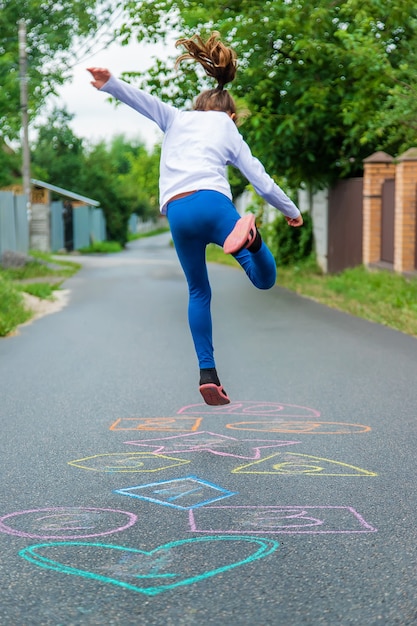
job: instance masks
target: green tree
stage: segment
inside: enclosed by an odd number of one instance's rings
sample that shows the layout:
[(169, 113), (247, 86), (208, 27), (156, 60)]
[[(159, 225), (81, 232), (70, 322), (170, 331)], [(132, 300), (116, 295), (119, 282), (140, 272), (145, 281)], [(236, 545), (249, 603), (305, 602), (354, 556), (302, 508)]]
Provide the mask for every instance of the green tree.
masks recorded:
[(369, 131), (389, 139), (387, 151), (390, 152), (389, 145), (398, 147), (397, 153), (401, 153), (408, 149), (417, 145), (417, 49), (415, 48), (408, 53), (400, 64), (399, 71), (396, 76), (394, 84), (389, 88), (387, 97), (382, 106), (377, 108), (373, 124)]
[[(108, 145), (104, 142), (100, 142), (90, 148), (85, 161), (84, 193), (99, 201), (105, 215), (108, 234), (109, 239), (117, 241), (123, 246), (127, 243), (129, 218), (133, 212), (146, 217), (155, 213), (157, 198), (157, 161), (155, 157), (149, 156), (141, 141), (128, 141), (122, 136), (116, 136)], [(156, 148), (153, 154), (158, 153)]]
[(20, 168), (21, 160), (18, 154), (7, 145), (0, 137), (0, 188), (16, 183), (16, 181), (20, 176)]
[(108, 151), (107, 144), (103, 141), (93, 146), (86, 157), (86, 171), (88, 174), (84, 180), (82, 187), (84, 186), (83, 192), (100, 202), (100, 206), (103, 211), (106, 221), (107, 235), (110, 240), (119, 242), (123, 247), (127, 240), (127, 225), (130, 214), (130, 208), (125, 200), (117, 183), (114, 165)]
[(119, 180), (121, 185), (123, 186), (124, 192), (132, 201), (132, 212), (136, 214), (144, 219), (156, 217), (159, 213), (159, 205), (158, 201), (159, 193), (158, 187), (160, 152), (160, 146), (157, 144), (149, 154), (143, 145), (138, 154), (130, 156), (130, 168), (128, 172), (120, 175)]
[(76, 191), (84, 175), (84, 153), (83, 140), (75, 135), (69, 124), (74, 116), (63, 109), (54, 108), (46, 124), (38, 126), (38, 137), (31, 150), (31, 156), (32, 170), (35, 177), (40, 177), (46, 182), (71, 190)]
[[(251, 115), (242, 129), (254, 152), (265, 164), (269, 171), (282, 174), (294, 188), (304, 183), (311, 187), (323, 186), (338, 178), (361, 172), (363, 158), (378, 149), (396, 152), (407, 134), (400, 121), (386, 103), (395, 84), (404, 74), (404, 61), (417, 46), (417, 10), (414, 0), (347, 0), (332, 4), (325, 0), (265, 0), (231, 0), (227, 2), (187, 0), (141, 0), (126, 5), (131, 13), (131, 20), (123, 28), (124, 37), (134, 36), (143, 41), (154, 41), (165, 37), (171, 28), (186, 36), (198, 32), (204, 34), (215, 28), (237, 51), (240, 61), (240, 71), (231, 90), (251, 109)], [(172, 67), (159, 63), (144, 84), (179, 105), (188, 102), (207, 82), (195, 66), (175, 76), (174, 86)]]
[(62, 84), (76, 60), (77, 52), (72, 46), (77, 46), (79, 54), (85, 53), (91, 45), (107, 33), (107, 40), (110, 36), (109, 18), (114, 12), (115, 3), (111, 0), (67, 0), (63, 3), (51, 0), (0, 0), (0, 137), (17, 138), (21, 124), (20, 113), (19, 50), (18, 37), (18, 21), (24, 19), (27, 29), (27, 51), (29, 106), (31, 116), (34, 117), (41, 109), (49, 95), (54, 92), (57, 85)]
[(155, 216), (158, 211), (158, 191), (159, 147), (155, 147), (152, 152), (148, 153), (142, 141), (138, 139), (128, 140), (122, 135), (115, 136), (109, 143), (102, 141), (95, 144), (84, 145), (83, 140), (76, 136), (70, 125), (73, 116), (64, 109), (54, 109), (46, 122), (38, 127), (38, 136), (32, 147), (32, 168), (34, 176), (55, 185), (87, 196), (99, 201), (106, 219), (108, 238), (123, 245), (127, 242), (129, 216), (133, 213), (146, 217)]

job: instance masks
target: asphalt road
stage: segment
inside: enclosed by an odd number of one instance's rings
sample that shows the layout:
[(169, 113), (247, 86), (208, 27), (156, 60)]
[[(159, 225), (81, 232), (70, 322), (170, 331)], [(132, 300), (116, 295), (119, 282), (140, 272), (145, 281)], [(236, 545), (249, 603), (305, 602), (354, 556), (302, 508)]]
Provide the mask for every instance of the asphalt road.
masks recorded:
[(121, 254), (82, 259), (84, 269), (65, 283), (71, 298), (65, 309), (22, 328), (17, 336), (0, 340), (1, 569), (0, 624), (5, 626), (140, 625), (278, 625), (282, 626), (417, 625), (416, 548), (417, 340), (378, 325), (345, 315), (278, 288), (259, 293), (238, 269), (210, 265), (217, 367), (232, 404), (222, 408), (204, 406), (198, 391), (198, 371), (187, 323), (187, 293), (184, 279), (167, 235), (137, 241)]

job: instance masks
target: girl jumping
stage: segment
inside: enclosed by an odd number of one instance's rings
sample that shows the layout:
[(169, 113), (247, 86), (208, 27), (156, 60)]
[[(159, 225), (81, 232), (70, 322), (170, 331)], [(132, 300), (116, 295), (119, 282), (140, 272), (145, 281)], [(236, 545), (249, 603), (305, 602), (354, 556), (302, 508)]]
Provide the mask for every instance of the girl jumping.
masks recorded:
[(212, 339), (211, 292), (206, 263), (206, 246), (211, 242), (223, 247), (225, 253), (232, 254), (243, 268), (251, 282), (259, 289), (268, 289), (274, 286), (276, 279), (276, 265), (272, 254), (261, 238), (255, 224), (255, 216), (251, 213), (240, 216), (233, 204), (231, 191), (227, 176), (227, 165), (234, 165), (246, 177), (260, 196), (283, 213), (288, 224), (297, 228), (304, 223), (298, 208), (266, 172), (259, 160), (254, 157), (237, 128), (237, 110), (233, 99), (224, 86), (234, 80), (237, 67), (236, 53), (220, 41), (218, 33), (214, 31), (206, 42), (196, 35), (189, 39), (179, 39), (175, 45), (185, 47), (186, 52), (177, 59), (177, 64), (186, 59), (191, 59), (201, 64), (207, 75), (217, 80), (217, 87), (202, 92), (197, 98), (192, 111), (182, 111), (114, 77), (107, 69), (92, 67), (88, 69), (94, 80), (90, 83), (98, 89), (111, 95), (155, 122), (164, 133), (160, 165), (160, 212), (167, 215), (176, 251), (187, 281), (189, 292), (188, 320), (200, 368), (199, 391), (208, 405), (227, 405), (230, 401), (217, 375)]

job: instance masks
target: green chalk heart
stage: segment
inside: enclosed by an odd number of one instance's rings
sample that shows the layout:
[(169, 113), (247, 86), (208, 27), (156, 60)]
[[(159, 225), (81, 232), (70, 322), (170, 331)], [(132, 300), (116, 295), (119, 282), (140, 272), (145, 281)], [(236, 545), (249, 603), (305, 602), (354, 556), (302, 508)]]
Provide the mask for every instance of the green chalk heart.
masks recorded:
[(18, 553), (22, 558), (43, 568), (87, 578), (115, 585), (151, 596), (182, 586), (194, 583), (268, 556), (278, 548), (279, 543), (273, 540), (247, 536), (208, 536), (175, 541), (164, 544), (150, 551), (146, 551), (122, 546), (83, 542), (54, 542), (29, 546)]

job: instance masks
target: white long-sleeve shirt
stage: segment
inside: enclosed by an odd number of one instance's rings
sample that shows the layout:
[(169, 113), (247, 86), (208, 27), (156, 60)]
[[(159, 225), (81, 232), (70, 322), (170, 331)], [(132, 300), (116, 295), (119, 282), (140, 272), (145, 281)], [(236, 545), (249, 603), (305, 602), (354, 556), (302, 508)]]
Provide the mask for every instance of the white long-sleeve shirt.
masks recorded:
[(227, 166), (232, 165), (239, 169), (252, 185), (257, 193), (285, 215), (294, 218), (300, 214), (298, 208), (268, 174), (258, 159), (254, 157), (232, 119), (223, 111), (182, 111), (123, 81), (112, 76), (101, 89), (155, 122), (164, 133), (161, 154), (159, 188), (161, 213), (165, 214), (168, 201), (177, 194), (197, 190), (212, 190), (220, 192), (232, 200), (232, 195), (227, 176)]

